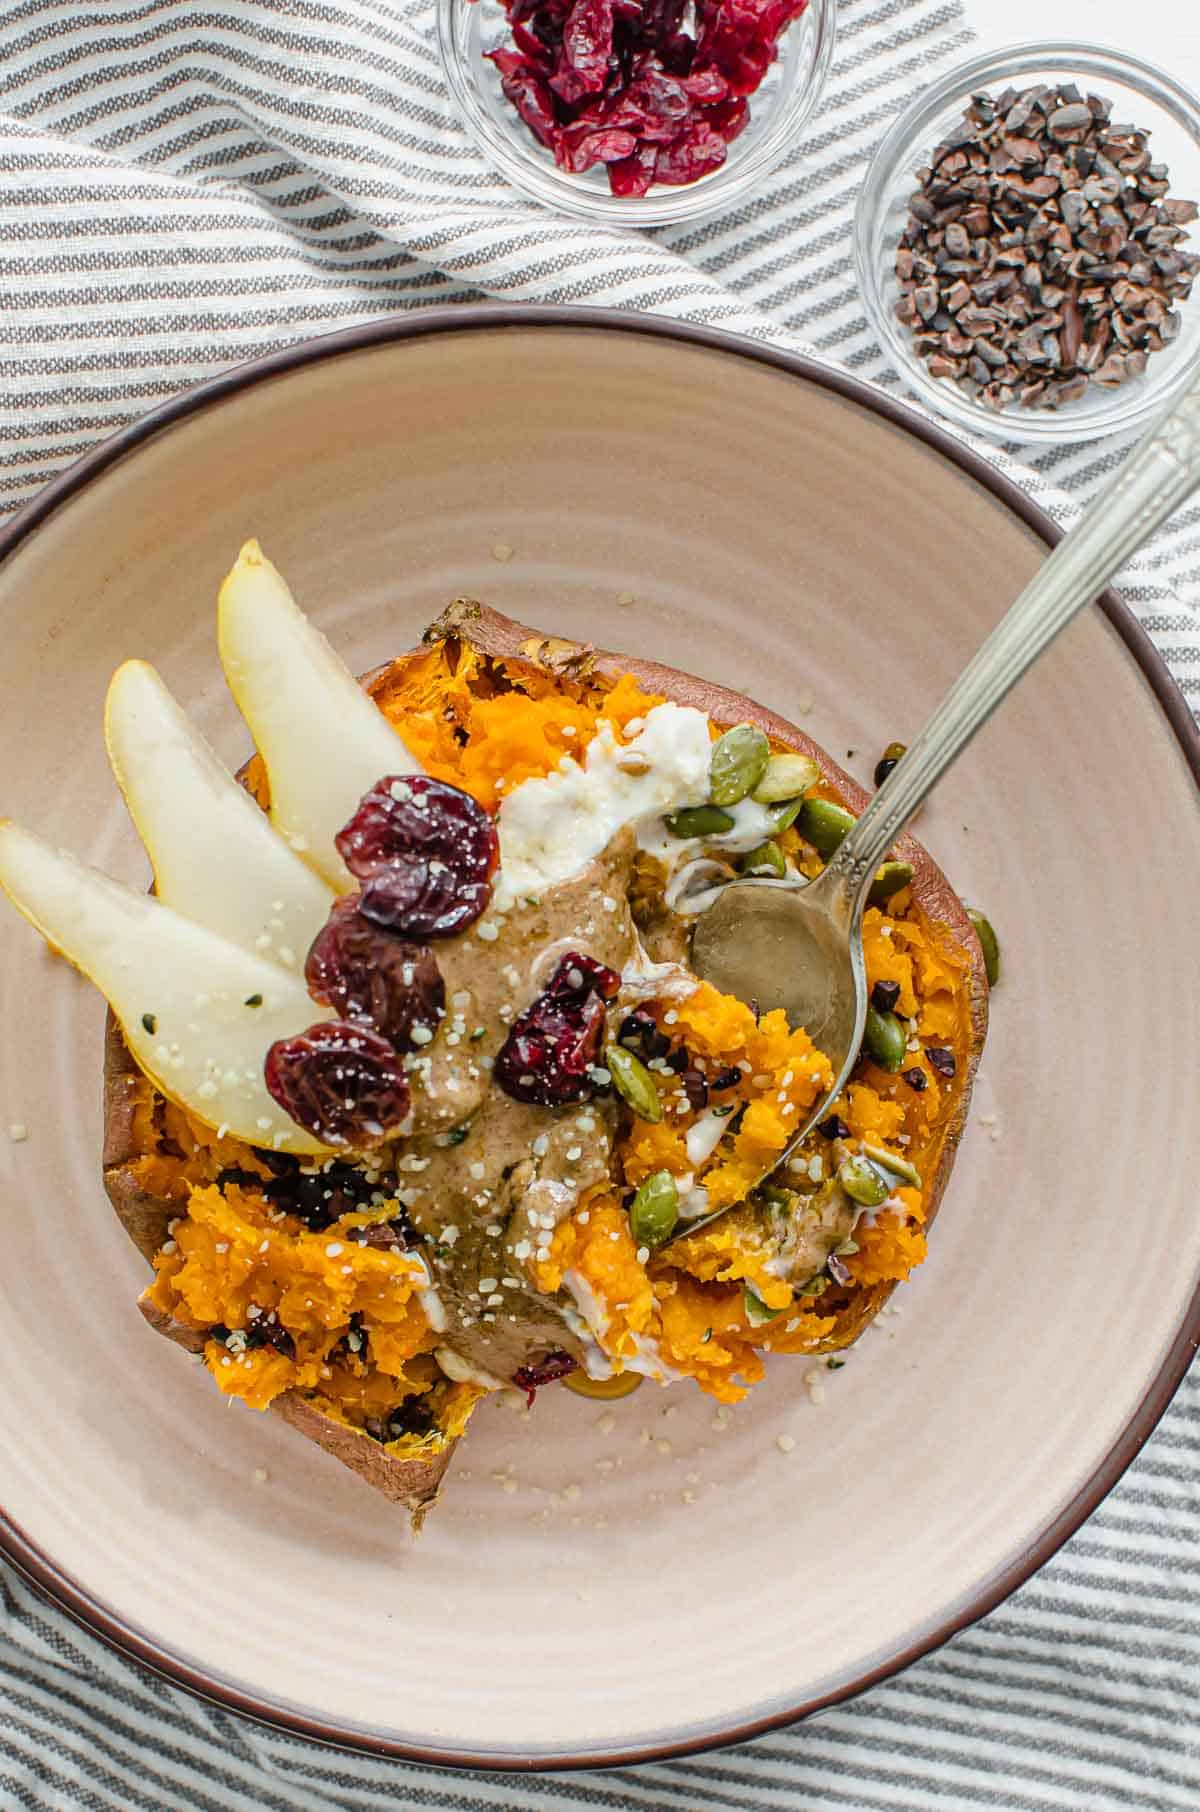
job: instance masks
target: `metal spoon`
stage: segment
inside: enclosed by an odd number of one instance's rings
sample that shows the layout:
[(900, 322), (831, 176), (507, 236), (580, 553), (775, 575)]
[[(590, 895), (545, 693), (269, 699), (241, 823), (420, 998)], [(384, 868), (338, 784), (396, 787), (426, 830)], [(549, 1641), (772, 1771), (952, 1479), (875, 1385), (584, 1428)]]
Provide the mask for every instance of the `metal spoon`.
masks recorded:
[[(767, 1009), (782, 1005), (794, 1026), (805, 1026), (835, 1072), (832, 1089), (814, 1107), (776, 1163), (784, 1163), (842, 1090), (860, 1051), (868, 1002), (862, 935), (864, 906), (872, 878), (892, 844), (963, 749), (1062, 629), (1103, 590), (1125, 561), (1200, 484), (1200, 381), (1197, 377), (1176, 406), (1137, 445), (1112, 483), (1063, 538), (948, 692), (929, 721), (814, 882), (749, 878), (726, 885), (698, 919), (693, 934), (692, 963), (696, 973), (722, 990)], [(714, 1214), (680, 1225), (687, 1233), (718, 1217)]]

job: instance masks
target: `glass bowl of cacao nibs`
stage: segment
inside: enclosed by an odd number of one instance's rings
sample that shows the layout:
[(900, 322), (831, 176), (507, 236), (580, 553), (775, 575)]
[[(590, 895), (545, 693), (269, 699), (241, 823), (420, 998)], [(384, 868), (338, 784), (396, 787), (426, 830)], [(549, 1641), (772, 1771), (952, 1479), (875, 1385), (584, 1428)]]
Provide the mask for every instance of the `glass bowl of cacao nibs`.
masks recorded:
[(601, 222), (646, 227), (694, 219), (748, 199), (766, 174), (793, 150), (819, 99), (833, 58), (837, 0), (437, 0), (438, 43), (451, 98), (476, 145), (520, 192), (558, 211)]
[(976, 57), (922, 93), (897, 120), (875, 152), (855, 213), (855, 263), (861, 291), (873, 328), (900, 375), (930, 408), (974, 432), (1016, 443), (1082, 441), (1139, 427), (1182, 391), (1200, 360), (1200, 101), (1166, 73), (1130, 54), (1076, 43), (1026, 45)]

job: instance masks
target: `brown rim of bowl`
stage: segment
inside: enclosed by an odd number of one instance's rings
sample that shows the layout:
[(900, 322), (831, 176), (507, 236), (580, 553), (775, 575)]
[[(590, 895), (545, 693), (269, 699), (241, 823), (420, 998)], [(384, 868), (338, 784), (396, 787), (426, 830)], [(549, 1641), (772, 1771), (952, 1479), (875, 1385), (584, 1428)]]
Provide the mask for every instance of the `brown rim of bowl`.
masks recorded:
[[(327, 1746), (435, 1766), (502, 1771), (608, 1768), (664, 1760), (746, 1741), (849, 1699), (897, 1673), (991, 1611), (1049, 1560), (1105, 1498), (1151, 1435), (1200, 1345), (1200, 1285), (1169, 1350), (1132, 1417), (1091, 1476), (1033, 1543), (940, 1623), (860, 1676), (814, 1698), (711, 1734), (596, 1753), (580, 1752), (530, 1756), (501, 1752), (481, 1753), (428, 1747), (314, 1719), (297, 1710), (257, 1698), (232, 1683), (198, 1671), (96, 1600), (0, 1511), (0, 1552), (28, 1581), (108, 1645), (206, 1701)], [(869, 410), (931, 446), (992, 494), (1050, 547), (1064, 532), (1008, 479), (940, 428), (863, 381), (804, 356), (770, 347), (722, 330), (628, 312), (583, 307), (482, 304), (433, 308), (371, 322), (302, 342), (225, 372), (168, 401), (90, 450), (31, 499), (0, 532), (0, 560), (5, 558), (64, 502), (152, 436), (262, 380), (364, 348), (440, 333), (530, 326), (630, 333), (703, 346), (795, 375)], [(1200, 788), (1200, 729), (1148, 635), (1113, 590), (1099, 598), (1100, 608), (1141, 669)]]

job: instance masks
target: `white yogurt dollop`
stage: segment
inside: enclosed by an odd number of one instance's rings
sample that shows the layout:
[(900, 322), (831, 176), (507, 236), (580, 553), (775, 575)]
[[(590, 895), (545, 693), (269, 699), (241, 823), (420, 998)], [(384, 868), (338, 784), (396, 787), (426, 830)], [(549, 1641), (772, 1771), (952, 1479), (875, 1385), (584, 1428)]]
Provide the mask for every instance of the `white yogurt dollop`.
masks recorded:
[[(523, 781), (501, 804), (498, 820), (504, 888), (512, 895), (532, 892), (575, 875), (603, 850), (622, 825), (638, 826), (640, 847), (661, 857), (670, 866), (695, 855), (696, 841), (673, 837), (663, 822), (666, 813), (708, 801), (712, 744), (707, 717), (700, 710), (667, 702), (651, 708), (639, 733), (625, 744), (618, 743), (608, 722), (602, 724), (580, 763), (567, 756), (552, 774)], [(732, 830), (703, 840), (732, 851), (750, 849), (769, 838), (774, 821), (767, 809), (747, 798), (728, 810), (735, 821)]]
[(610, 725), (604, 722), (586, 750), (582, 764), (568, 757), (548, 776), (526, 780), (502, 802), (498, 816), (502, 870), (509, 888), (519, 894), (572, 877), (601, 852), (621, 826), (707, 799), (711, 745), (706, 716), (694, 708), (665, 703), (650, 709), (640, 733), (625, 745), (617, 742)]

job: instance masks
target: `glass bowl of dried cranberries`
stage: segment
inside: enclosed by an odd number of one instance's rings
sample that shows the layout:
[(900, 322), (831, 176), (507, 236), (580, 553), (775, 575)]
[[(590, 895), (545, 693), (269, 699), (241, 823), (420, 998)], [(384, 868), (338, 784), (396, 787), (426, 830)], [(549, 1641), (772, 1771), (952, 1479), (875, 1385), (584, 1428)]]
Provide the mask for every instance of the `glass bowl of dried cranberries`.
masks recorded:
[(1166, 72), (1129, 53), (1066, 42), (1024, 45), (975, 57), (923, 91), (896, 121), (877, 148), (857, 203), (854, 252), (860, 294), (880, 342), (902, 379), (932, 411), (975, 433), (1017, 444), (1077, 443), (1143, 427), (1183, 391), (1200, 361), (1200, 101)]
[(437, 37), (450, 92), (473, 139), (514, 187), (551, 208), (595, 221), (652, 226), (694, 219), (743, 200), (795, 143), (823, 90), (834, 50), (836, 0), (437, 0)]

